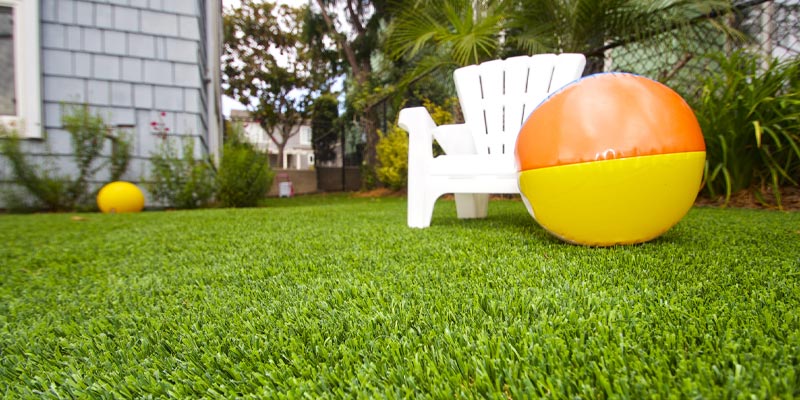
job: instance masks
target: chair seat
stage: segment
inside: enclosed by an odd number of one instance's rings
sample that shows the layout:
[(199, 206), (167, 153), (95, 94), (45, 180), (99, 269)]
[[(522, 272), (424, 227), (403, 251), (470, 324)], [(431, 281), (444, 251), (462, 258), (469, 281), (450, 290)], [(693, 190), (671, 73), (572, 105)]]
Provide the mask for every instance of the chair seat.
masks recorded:
[(428, 173), (434, 176), (444, 175), (456, 177), (461, 176), (465, 177), (488, 176), (509, 176), (516, 179), (517, 175), (517, 171), (514, 157), (510, 155), (494, 156), (484, 155), (447, 155), (437, 157), (430, 161)]

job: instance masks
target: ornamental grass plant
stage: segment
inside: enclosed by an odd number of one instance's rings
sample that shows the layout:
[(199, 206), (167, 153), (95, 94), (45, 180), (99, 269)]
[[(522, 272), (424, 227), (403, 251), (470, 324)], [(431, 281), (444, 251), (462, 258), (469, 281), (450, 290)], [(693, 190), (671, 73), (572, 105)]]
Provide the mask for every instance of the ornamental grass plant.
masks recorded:
[(723, 196), (727, 205), (732, 195), (743, 190), (751, 190), (756, 194), (760, 194), (760, 189), (768, 188), (774, 195), (777, 206), (781, 206), (780, 187), (800, 185), (800, 57), (787, 60), (763, 60), (759, 57), (740, 50), (730, 55), (720, 55), (713, 59), (719, 67), (719, 73), (711, 74), (705, 81), (699, 96), (689, 95), (684, 96), (692, 103), (705, 137), (707, 148), (707, 160), (704, 193), (712, 197)]

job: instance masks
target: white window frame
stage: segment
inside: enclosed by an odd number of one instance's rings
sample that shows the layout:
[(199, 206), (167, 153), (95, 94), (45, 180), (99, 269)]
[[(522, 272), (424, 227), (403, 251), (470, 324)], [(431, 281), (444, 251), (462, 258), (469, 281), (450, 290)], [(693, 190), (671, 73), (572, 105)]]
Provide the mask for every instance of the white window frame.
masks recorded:
[(39, 0), (0, 0), (0, 6), (11, 7), (14, 21), (13, 41), (14, 51), (15, 97), (17, 101), (16, 108), (16, 116), (0, 116), (0, 124), (16, 131), (21, 138), (42, 138), (42, 100), (41, 85)]
[(312, 134), (311, 127), (306, 125), (304, 125), (300, 127), (299, 136), (299, 143), (302, 145), (311, 145), (312, 138)]

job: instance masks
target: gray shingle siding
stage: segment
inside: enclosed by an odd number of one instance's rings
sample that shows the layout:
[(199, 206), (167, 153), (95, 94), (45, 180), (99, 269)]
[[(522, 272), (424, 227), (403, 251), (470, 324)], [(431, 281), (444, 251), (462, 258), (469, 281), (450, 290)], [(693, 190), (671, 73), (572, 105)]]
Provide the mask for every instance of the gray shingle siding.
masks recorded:
[(112, 6), (105, 4), (96, 4), (95, 7), (95, 26), (103, 28), (113, 28), (113, 19)]
[(140, 31), (140, 10), (132, 8), (120, 7), (115, 7), (113, 10), (114, 28), (119, 31), (136, 32)]
[(178, 17), (177, 15), (164, 12), (146, 11), (142, 11), (141, 17), (142, 21), (141, 28), (142, 32), (159, 36), (177, 36), (178, 28)]
[(93, 59), (92, 55), (88, 53), (79, 52), (75, 52), (71, 54), (74, 58), (73, 63), (75, 69), (73, 75), (77, 77), (85, 78), (89, 78), (93, 76)]
[(184, 16), (179, 16), (179, 36), (182, 38), (200, 40), (200, 33), (198, 25), (198, 20), (196, 17)]
[(83, 50), (88, 52), (95, 53), (102, 53), (104, 48), (103, 37), (103, 31), (99, 29), (91, 28), (85, 27), (87, 28), (82, 28), (83, 34), (83, 41), (82, 45)]
[(135, 34), (132, 33), (127, 35), (128, 39), (128, 46), (129, 56), (138, 57), (145, 59), (155, 58), (155, 38), (149, 35)]
[[(45, 109), (52, 110), (52, 102), (87, 102), (93, 106), (128, 105), (136, 109), (164, 106), (166, 111), (200, 113), (205, 109), (200, 102), (200, 93), (203, 88), (202, 69), (205, 65), (200, 49), (204, 36), (198, 23), (201, 18), (198, 0), (150, 1), (120, 0), (115, 1), (69, 0), (42, 0), (41, 8), (43, 56), (45, 89)], [(105, 90), (111, 83), (119, 81), (137, 85), (123, 85), (125, 92)], [(187, 95), (185, 90), (195, 90)]]
[(63, 24), (71, 25), (75, 23), (75, 1), (69, 0), (59, 0), (56, 2), (57, 8), (57, 21)]
[(120, 55), (126, 55), (129, 53), (127, 44), (126, 35), (125, 33), (117, 31), (103, 31), (103, 52), (107, 54)]
[(94, 26), (95, 6), (93, 3), (84, 2), (80, 2), (76, 4), (76, 24), (82, 26)]
[[(56, 159), (71, 152), (70, 136), (60, 127), (64, 104), (86, 104), (106, 118), (106, 122), (122, 126), (130, 132), (134, 150), (134, 160), (125, 179), (136, 182), (149, 174), (147, 160), (156, 149), (158, 139), (151, 130), (151, 122), (159, 120), (161, 111), (165, 111), (164, 123), (176, 134), (195, 137), (198, 154), (207, 154), (209, 139), (207, 108), (207, 88), (203, 76), (207, 70), (205, 20), (206, 3), (213, 0), (40, 0), (43, 120), (46, 130), (45, 140), (24, 141), (31, 155), (41, 154), (45, 158)], [(7, 162), (0, 164), (0, 180), (8, 181)], [(70, 164), (59, 160), (65, 167)]]

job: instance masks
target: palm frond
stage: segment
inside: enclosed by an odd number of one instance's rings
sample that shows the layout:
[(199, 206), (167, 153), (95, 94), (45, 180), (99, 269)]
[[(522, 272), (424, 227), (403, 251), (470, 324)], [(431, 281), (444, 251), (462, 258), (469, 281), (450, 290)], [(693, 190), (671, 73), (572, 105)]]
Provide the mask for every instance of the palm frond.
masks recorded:
[(410, 59), (420, 54), (424, 48), (433, 48), (440, 52), (449, 52), (448, 57), (462, 65), (479, 62), (496, 57), (500, 46), (499, 39), (503, 23), (506, 17), (502, 9), (506, 2), (491, 0), (474, 2), (470, 0), (434, 0), (427, 2), (417, 2), (417, 7), (403, 10), (389, 28), (387, 44), (388, 52), (392, 57)]

